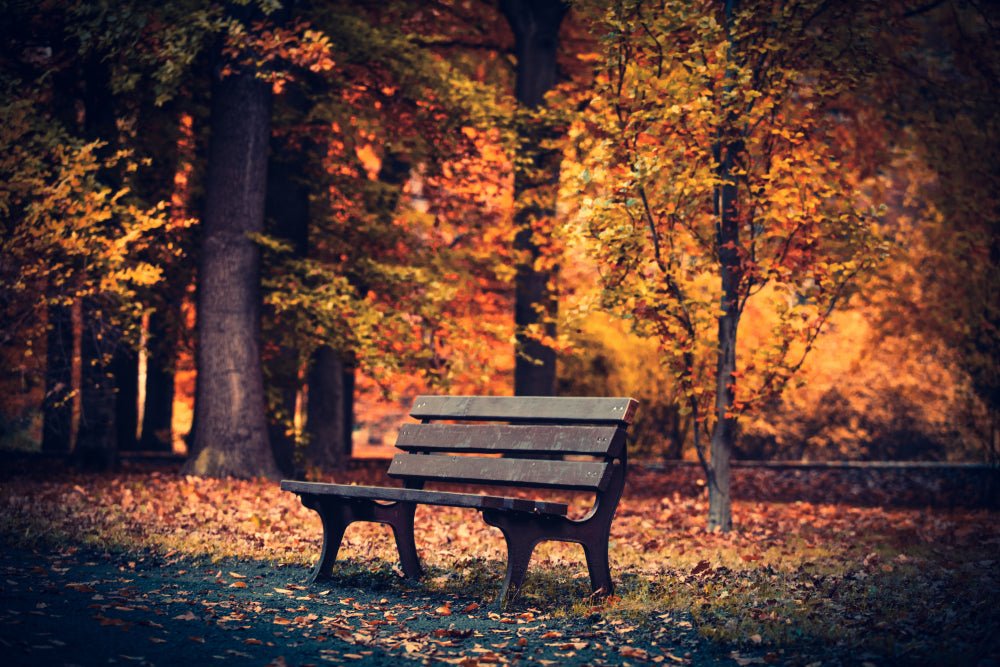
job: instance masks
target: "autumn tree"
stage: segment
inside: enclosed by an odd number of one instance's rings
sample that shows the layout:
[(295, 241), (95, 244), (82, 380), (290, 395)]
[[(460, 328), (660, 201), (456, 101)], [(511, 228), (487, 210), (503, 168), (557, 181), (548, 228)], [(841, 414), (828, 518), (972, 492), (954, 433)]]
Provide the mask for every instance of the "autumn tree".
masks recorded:
[(885, 29), (873, 43), (875, 53), (883, 60), (884, 76), (872, 82), (871, 90), (897, 128), (892, 139), (906, 157), (898, 180), (906, 184), (904, 195), (905, 223), (895, 227), (902, 253), (885, 271), (883, 325), (887, 330), (916, 330), (931, 341), (942, 341), (955, 353), (959, 366), (968, 374), (975, 397), (982, 408), (973, 410), (968, 422), (976, 425), (986, 458), (995, 462), (1000, 454), (1000, 351), (1000, 208), (993, 194), (1000, 185), (1000, 124), (996, 110), (1000, 100), (1000, 14), (994, 4), (944, 1), (913, 6), (909, 3), (889, 3), (883, 10)]
[[(158, 140), (169, 148), (176, 139), (180, 115), (172, 104), (176, 83), (197, 50), (183, 30), (173, 31), (178, 15), (186, 18), (187, 31), (194, 24), (203, 35), (209, 14), (183, 0), (167, 3), (132, 0), (111, 5), (80, 2), (50, 3), (4, 3), (3, 71), (19, 84), (16, 97), (31, 101), (44, 126), (62, 133), (67, 146), (89, 142), (97, 159), (95, 178), (115, 196), (119, 207), (101, 213), (100, 224), (108, 228), (100, 233), (70, 216), (63, 217), (64, 233), (79, 238), (102, 238), (107, 243), (118, 237), (116, 252), (127, 262), (155, 269), (161, 279), (164, 266), (176, 266), (180, 255), (178, 239), (188, 235), (184, 217), (167, 211), (176, 166), (172, 150), (160, 151)], [(44, 401), (43, 449), (67, 452), (74, 445), (69, 416), (72, 400), (77, 400), (83, 409), (75, 445), (80, 451), (91, 450), (94, 460), (110, 460), (116, 447), (135, 447), (138, 383), (138, 355), (142, 314), (150, 314), (150, 323), (167, 322), (165, 303), (179, 303), (185, 284), (173, 270), (170, 282), (149, 278), (129, 283), (128, 289), (113, 297), (108, 290), (87, 289), (75, 271), (100, 272), (96, 253), (93, 261), (81, 261), (59, 281), (73, 297), (47, 302), (48, 345), (36, 347), (46, 361), (49, 390)], [(156, 245), (130, 238), (134, 216), (121, 206), (153, 212), (165, 223), (156, 230)], [(162, 394), (148, 391), (145, 427), (152, 425), (150, 401), (162, 412)], [(82, 386), (74, 387), (73, 350), (79, 350)], [(170, 447), (169, 437), (159, 420), (157, 445)], [(155, 371), (166, 347), (161, 346), (149, 365)], [(76, 188), (86, 187), (90, 180), (76, 177), (72, 182)], [(152, 294), (175, 290), (155, 304)], [(82, 243), (80, 257), (94, 250)], [(71, 189), (67, 197), (79, 196), (84, 190)], [(177, 39), (187, 40), (180, 48)]]
[(557, 54), (560, 26), (570, 6), (561, 0), (534, 2), (527, 0), (501, 0), (500, 7), (514, 35), (516, 60), (515, 96), (522, 109), (517, 130), (517, 145), (514, 157), (515, 171), (514, 184), (516, 237), (515, 248), (520, 254), (515, 282), (515, 323), (518, 345), (515, 358), (514, 395), (552, 395), (555, 390), (556, 353), (543, 337), (554, 337), (557, 300), (555, 292), (556, 264), (551, 252), (542, 251), (552, 245), (560, 154), (552, 144), (557, 130), (551, 117), (538, 111), (544, 107), (545, 96), (557, 83)]
[(231, 7), (228, 41), (218, 53), (212, 91), (211, 134), (206, 181), (206, 201), (203, 219), (198, 278), (198, 372), (191, 456), (184, 469), (198, 475), (271, 478), (280, 477), (268, 440), (260, 338), (259, 250), (250, 236), (264, 231), (267, 160), (270, 130), (271, 84), (260, 76), (255, 61), (260, 55), (240, 48), (239, 40), (250, 28), (252, 22), (266, 18), (256, 7)]
[[(16, 298), (4, 299), (8, 305), (30, 303), (15, 319), (29, 331), (41, 321), (49, 326), (48, 345), (35, 345), (38, 337), (15, 339), (44, 356), (49, 370), (44, 412), (43, 449), (68, 451), (73, 445), (68, 414), (74, 389), (71, 371), (73, 349), (81, 350), (81, 415), (77, 441), (78, 453), (91, 452), (95, 461), (108, 461), (118, 440), (135, 439), (135, 394), (128, 384), (115, 386), (121, 369), (130, 364), (113, 363), (130, 357), (138, 341), (139, 306), (137, 296), (158, 280), (158, 269), (148, 253), (150, 231), (164, 232), (166, 217), (159, 203), (139, 195), (138, 175), (144, 165), (128, 141), (135, 109), (125, 112), (115, 101), (125, 84), (126, 64), (137, 64), (136, 51), (109, 38), (109, 24), (115, 23), (115, 30), (130, 31), (129, 11), (99, 10), (81, 3), (36, 6), (4, 2), (3, 67), (4, 100), (14, 112), (8, 140), (30, 127), (18, 141), (37, 150), (31, 159), (20, 158), (9, 180), (22, 182), (6, 203), (8, 255), (23, 277), (34, 276), (11, 284)], [(75, 325), (69, 313), (79, 306), (82, 329)], [(49, 265), (45, 274), (29, 268)], [(53, 199), (57, 185), (64, 202)], [(47, 312), (41, 317), (37, 307), (44, 306)], [(131, 387), (137, 383), (133, 369)]]
[[(263, 249), (264, 346), (273, 432), (298, 439), (296, 454), (282, 464), (300, 473), (337, 468), (349, 452), (355, 366), (393, 393), (408, 391), (414, 383), (428, 387), (466, 369), (444, 360), (444, 348), (462, 337), (475, 350), (473, 331), (483, 327), (474, 317), (484, 300), (477, 297), (478, 282), (460, 278), (498, 263), (488, 250), (507, 236), (501, 227), (490, 244), (481, 243), (482, 230), (498, 216), (493, 207), (479, 204), (489, 193), (468, 183), (470, 178), (483, 179), (485, 172), (472, 157), (487, 143), (483, 130), (496, 119), (489, 89), (475, 84), (448, 59), (411, 35), (441, 26), (382, 5), (351, 2), (310, 7), (296, 16), (275, 45), (275, 61), (283, 61), (272, 120), (272, 143), (282, 149), (271, 158), (274, 171), (266, 234), (254, 236)], [(307, 383), (305, 432), (294, 432), (290, 399), (303, 387)], [(304, 61), (303, 35), (328, 48), (326, 61)]]
[[(730, 464), (740, 415), (780, 392), (802, 363), (833, 309), (850, 296), (852, 286), (877, 262), (881, 250), (859, 175), (849, 162), (849, 141), (842, 131), (852, 82), (860, 74), (843, 52), (848, 35), (839, 28), (846, 15), (823, 3), (742, 3), (730, 2), (668, 2), (656, 7), (640, 2), (615, 2), (596, 28), (605, 36), (604, 65), (575, 139), (584, 157), (573, 180), (584, 190), (577, 216), (580, 234), (590, 245), (603, 275), (601, 305), (630, 319), (635, 330), (659, 340), (662, 361), (677, 382), (684, 411), (695, 419), (695, 447), (709, 483), (709, 529), (731, 529)], [(737, 344), (740, 321), (751, 298), (775, 317), (770, 344), (751, 351)]]
[[(100, 144), (72, 137), (35, 108), (31, 100), (11, 98), (12, 104), (3, 108), (5, 134), (0, 146), (6, 183), (17, 184), (3, 194), (4, 239), (0, 248), (0, 291), (3, 295), (3, 345), (19, 344), (29, 360), (37, 350), (45, 351), (45, 341), (61, 340), (64, 336), (45, 336), (46, 305), (70, 308), (74, 302), (85, 300), (102, 308), (102, 319), (117, 330), (137, 325), (134, 297), (136, 290), (159, 279), (157, 268), (141, 260), (142, 251), (165, 221), (161, 210), (146, 210), (127, 202), (125, 190), (113, 190), (98, 179), (102, 168), (108, 164), (96, 155)], [(93, 361), (102, 368), (109, 360), (102, 355)], [(71, 435), (66, 430), (57, 435), (68, 443)], [(120, 224), (110, 228), (105, 222), (113, 217)], [(68, 322), (61, 319), (51, 325), (67, 326)], [(51, 391), (67, 391), (63, 388), (49, 387)]]

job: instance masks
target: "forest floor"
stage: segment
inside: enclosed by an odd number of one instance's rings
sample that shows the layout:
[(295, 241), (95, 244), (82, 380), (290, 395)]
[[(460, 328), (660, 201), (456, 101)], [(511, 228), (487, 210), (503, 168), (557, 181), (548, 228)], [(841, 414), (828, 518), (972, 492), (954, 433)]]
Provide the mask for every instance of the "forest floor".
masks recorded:
[[(491, 606), (506, 564), (502, 537), (471, 511), (445, 508), (419, 508), (416, 535), (428, 574), (419, 582), (401, 579), (389, 530), (359, 523), (349, 528), (332, 581), (305, 583), (322, 541), (319, 518), (272, 482), (201, 479), (180, 475), (175, 466), (130, 465), (109, 473), (80, 473), (51, 462), (22, 462), (0, 471), (0, 647), (5, 665), (202, 664), (206, 665), (408, 664), (501, 665), (965, 665), (1000, 666), (1000, 514), (994, 509), (893, 506), (890, 489), (879, 507), (837, 503), (838, 490), (810, 479), (793, 503), (736, 496), (732, 533), (706, 533), (704, 491), (686, 472), (633, 469), (612, 530), (611, 556), (616, 595), (608, 600), (591, 599), (582, 548), (549, 542), (537, 548), (522, 597), (501, 611)], [(347, 471), (337, 481), (383, 484), (381, 463)], [(768, 488), (767, 470), (737, 473), (756, 476), (744, 489)], [(574, 513), (585, 512), (585, 498), (566, 496)]]

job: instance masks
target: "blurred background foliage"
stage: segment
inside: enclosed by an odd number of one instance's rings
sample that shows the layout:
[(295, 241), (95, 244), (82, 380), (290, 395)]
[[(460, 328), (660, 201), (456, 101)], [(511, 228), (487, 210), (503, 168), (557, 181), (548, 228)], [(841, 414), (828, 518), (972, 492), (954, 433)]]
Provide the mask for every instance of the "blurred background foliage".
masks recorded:
[[(255, 27), (257, 39), (272, 39), (273, 149), (305, 192), (310, 218), (307, 251), (283, 234), (272, 209), (261, 247), (270, 392), (279, 427), (301, 437), (302, 386), (287, 400), (279, 375), (302, 384), (310, 354), (325, 344), (356, 363), (354, 439), (357, 453), (384, 453), (414, 394), (428, 391), (507, 394), (514, 385), (514, 268), (525, 259), (514, 250), (514, 165), (533, 162), (519, 143), (524, 127), (544, 126), (545, 150), (563, 149), (561, 216), (580, 210), (572, 180), (574, 152), (552, 127), (570, 137), (582, 127), (598, 69), (606, 64), (601, 42), (606, 2), (573, 2), (559, 32), (559, 86), (548, 111), (526, 112), (511, 96), (517, 72), (513, 34), (495, 2), (285, 3), (302, 14), (280, 31)], [(168, 451), (183, 454), (194, 411), (195, 277), (208, 136), (209, 46), (234, 26), (213, 7), (187, 0), (107, 3), (0, 1), (0, 449), (39, 450), (44, 404), (56, 394), (79, 422), (84, 333), (115, 328), (114, 345), (135, 350), (145, 365), (159, 353), (153, 339), (169, 347), (171, 420), (163, 436)], [(839, 25), (877, 76), (861, 79), (837, 121), (867, 197), (884, 205), (878, 231), (892, 247), (886, 260), (842, 301), (792, 384), (738, 423), (737, 460), (897, 460), (997, 462), (1000, 451), (1000, 87), (1000, 16), (990, 3), (893, 1), (885, 3), (788, 2), (786, 6), (835, 10)], [(648, 460), (693, 460), (693, 422), (683, 411), (659, 341), (636, 335), (630, 313), (597, 309), (601, 267), (575, 247), (572, 231), (547, 218), (537, 229), (552, 234), (534, 263), (558, 271), (556, 336), (535, 332), (558, 352), (558, 395), (631, 395), (642, 404), (630, 438), (633, 455)], [(738, 339), (743, 353), (767, 347), (775, 321), (749, 301)], [(60, 384), (45, 363), (65, 354)], [(707, 0), (685, 5), (713, 13), (719, 6)], [(74, 335), (53, 338), (58, 324)]]

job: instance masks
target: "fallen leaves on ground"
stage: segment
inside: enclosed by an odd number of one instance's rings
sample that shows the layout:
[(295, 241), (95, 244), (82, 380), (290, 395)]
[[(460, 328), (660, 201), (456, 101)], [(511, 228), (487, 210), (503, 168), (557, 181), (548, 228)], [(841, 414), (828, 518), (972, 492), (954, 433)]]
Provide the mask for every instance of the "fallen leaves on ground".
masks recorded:
[[(0, 558), (0, 574), (6, 579), (2, 587), (12, 600), (37, 587), (50, 590), (62, 578), (83, 571), (95, 577), (87, 590), (62, 585), (64, 600), (49, 596), (49, 603), (27, 611), (0, 609), (0, 644), (26, 657), (51, 658), (56, 650), (77, 651), (81, 643), (126, 647), (134, 653), (147, 644), (162, 652), (189, 652), (191, 644), (210, 646), (216, 665), (235, 658), (255, 659), (255, 664), (294, 664), (284, 655), (271, 659), (276, 652), (298, 651), (297, 657), (332, 662), (373, 660), (382, 665), (387, 655), (415, 661), (473, 666), (514, 664), (525, 659), (545, 664), (561, 664), (564, 659), (583, 656), (596, 662), (619, 664), (619, 656), (658, 663), (667, 659), (659, 652), (631, 646), (621, 640), (616, 622), (602, 619), (583, 625), (577, 636), (566, 638), (551, 627), (567, 627), (566, 621), (537, 609), (501, 616), (470, 602), (452, 611), (452, 600), (441, 602), (440, 597), (393, 595), (392, 599), (375, 595), (365, 599), (317, 593), (293, 583), (273, 587), (267, 582), (300, 574), (295, 567), (275, 568), (256, 560), (256, 576), (229, 571), (228, 576), (252, 581), (251, 589), (233, 593), (217, 585), (219, 573), (202, 562), (180, 569), (144, 559), (130, 566), (110, 557), (98, 557), (96, 562), (66, 553), (31, 556), (54, 566), (37, 575), (28, 568)], [(40, 617), (52, 617), (51, 629), (66, 631), (69, 617), (78, 633), (57, 640), (58, 633), (37, 631)], [(104, 659), (97, 648), (77, 659), (83, 664), (98, 664)], [(34, 635), (39, 641), (13, 646), (9, 638)], [(95, 637), (96, 630), (85, 628), (87, 620), (115, 635)], [(69, 613), (86, 604), (89, 620)], [(157, 588), (137, 584), (145, 579), (157, 579)], [(152, 663), (147, 656), (134, 655), (138, 662)], [(131, 661), (131, 653), (114, 656)]]
[[(772, 652), (803, 644), (868, 648), (881, 654), (924, 657), (940, 650), (966, 647), (965, 655), (992, 655), (999, 649), (993, 628), (1000, 626), (1000, 521), (995, 510), (866, 506), (830, 502), (830, 487), (801, 486), (795, 503), (738, 498), (734, 503), (734, 531), (724, 534), (704, 531), (707, 501), (687, 473), (649, 472), (635, 466), (611, 531), (612, 573), (620, 582), (615, 599), (587, 601), (588, 575), (579, 546), (544, 542), (535, 552), (525, 593), (526, 604), (584, 615), (592, 613), (608, 621), (602, 646), (611, 647), (623, 660), (677, 663), (686, 659), (666, 643), (660, 653), (632, 642), (635, 635), (665, 641), (671, 627), (691, 626), (705, 636), (735, 647), (733, 661), (762, 660)], [(319, 555), (322, 528), (318, 516), (272, 482), (190, 478), (165, 469), (138, 469), (112, 474), (88, 475), (55, 469), (7, 478), (0, 485), (0, 535), (20, 546), (52, 544), (98, 547), (119, 552), (154, 551), (165, 564), (195, 557), (271, 560), (305, 570)], [(532, 612), (497, 614), (466, 598), (494, 596), (507, 558), (502, 536), (470, 510), (422, 507), (417, 512), (416, 539), (429, 573), (423, 585), (430, 592), (467, 595), (460, 605), (438, 604), (424, 611), (445, 631), (452, 619), (476, 615), (515, 630), (531, 623)], [(350, 599), (336, 600), (345, 613), (311, 616), (291, 603), (326, 599), (323, 592), (288, 582), (273, 589), (291, 604), (266, 617), (273, 628), (316, 629), (355, 647), (388, 646), (402, 655), (425, 655), (431, 642), (441, 651), (447, 642), (462, 642), (462, 653), (446, 658), (486, 663), (530, 641), (518, 630), (501, 650), (484, 640), (470, 653), (465, 637), (429, 632), (407, 636), (414, 611), (375, 605), (360, 611)], [(349, 528), (339, 558), (361, 569), (392, 571), (398, 560), (390, 531), (382, 525), (356, 524)], [(591, 637), (562, 637), (551, 627), (533, 636), (568, 660), (594, 643)], [(239, 573), (221, 568), (212, 573), (214, 585), (235, 595), (253, 591), (254, 583)], [(384, 483), (379, 471), (365, 468), (342, 475), (338, 482)], [(566, 495), (572, 514), (579, 517), (588, 509), (587, 498)], [(93, 582), (66, 582), (67, 591), (94, 593)], [(765, 485), (761, 472), (754, 472), (754, 485)], [(344, 614), (375, 614), (357, 621)], [(102, 610), (100, 623), (117, 617)], [(781, 493), (794, 495), (784, 479)], [(634, 617), (639, 623), (612, 623)]]

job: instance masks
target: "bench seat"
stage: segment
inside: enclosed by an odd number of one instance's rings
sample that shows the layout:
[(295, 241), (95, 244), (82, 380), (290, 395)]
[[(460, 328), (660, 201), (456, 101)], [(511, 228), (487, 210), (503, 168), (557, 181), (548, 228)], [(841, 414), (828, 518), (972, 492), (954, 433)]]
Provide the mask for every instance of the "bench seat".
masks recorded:
[(388, 502), (403, 502), (474, 509), (493, 509), (565, 516), (568, 511), (568, 505), (563, 503), (477, 494), (391, 487), (380, 487), (306, 482), (284, 481), (281, 486), (283, 490), (306, 496), (332, 496), (345, 499), (372, 500)]

